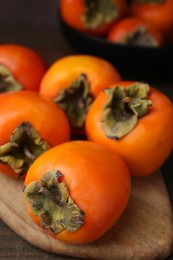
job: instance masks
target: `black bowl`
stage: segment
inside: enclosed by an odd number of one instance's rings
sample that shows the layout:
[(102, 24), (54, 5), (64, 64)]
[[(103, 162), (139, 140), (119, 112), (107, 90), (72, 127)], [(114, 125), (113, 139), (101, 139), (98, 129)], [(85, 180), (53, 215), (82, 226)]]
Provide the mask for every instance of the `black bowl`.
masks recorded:
[(160, 47), (146, 47), (130, 46), (112, 43), (107, 41), (105, 38), (82, 33), (67, 25), (63, 20), (59, 11), (58, 13), (58, 17), (62, 32), (64, 36), (73, 49), (77, 54), (88, 54), (98, 56), (107, 60), (111, 62), (117, 68), (124, 79), (146, 81), (146, 80), (153, 81), (163, 80), (164, 81), (173, 81), (173, 68), (172, 64), (173, 58), (173, 45)]

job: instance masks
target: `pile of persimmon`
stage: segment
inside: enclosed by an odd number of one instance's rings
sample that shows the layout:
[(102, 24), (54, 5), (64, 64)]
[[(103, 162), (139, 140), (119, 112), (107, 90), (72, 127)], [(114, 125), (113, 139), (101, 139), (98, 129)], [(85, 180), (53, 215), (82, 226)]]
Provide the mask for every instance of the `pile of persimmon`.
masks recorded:
[[(0, 172), (15, 180), (24, 179), (24, 195), (28, 212), (34, 222), (47, 231), (51, 235), (58, 239), (68, 243), (83, 244), (90, 243), (105, 234), (119, 218), (125, 209), (130, 195), (131, 185), (129, 170), (126, 164), (119, 154), (113, 153), (101, 145), (87, 141), (71, 141), (70, 130), (70, 120), (59, 104), (65, 103), (71, 107), (71, 99), (75, 99), (71, 110), (72, 116), (75, 109), (84, 112), (85, 98), (89, 97), (88, 107), (87, 112), (93, 100), (104, 87), (121, 79), (117, 70), (108, 62), (99, 58), (90, 56), (71, 56), (58, 61), (46, 74), (46, 68), (43, 60), (35, 51), (22, 45), (7, 44), (0, 45), (1, 79), (0, 85), (1, 89), (0, 100), (1, 105), (0, 114)], [(107, 172), (107, 182), (103, 181)], [(82, 119), (85, 124), (86, 113)], [(102, 75), (101, 81), (98, 75)], [(83, 123), (80, 127), (84, 128)]]
[[(1, 79), (0, 86), (1, 90), (0, 99), (0, 172), (9, 176), (6, 178), (24, 179), (24, 199), (28, 213), (34, 222), (55, 238), (64, 242), (74, 244), (84, 244), (93, 242), (105, 234), (119, 219), (127, 206), (131, 191), (131, 175), (144, 176), (152, 174), (165, 162), (173, 148), (173, 105), (168, 97), (147, 83), (122, 81), (120, 74), (114, 66), (106, 60), (91, 55), (75, 55), (67, 56), (55, 61), (47, 70), (41, 57), (31, 49), (17, 45), (0, 45), (0, 73)], [(74, 141), (74, 134), (78, 140)]]
[(82, 32), (87, 32), (96, 35), (103, 35), (107, 33), (110, 29), (114, 23), (114, 22), (119, 20), (124, 17), (127, 12), (127, 5), (126, 0), (92, 0), (60, 0), (60, 10), (62, 17), (67, 24), (76, 29)]
[(60, 14), (65, 23), (66, 23), (71, 27), (81, 32), (102, 37), (110, 42), (127, 45), (150, 47), (158, 47), (172, 43), (173, 39), (173, 0), (130, 0), (132, 1), (124, 0), (82, 0), (81, 1), (75, 0), (60, 0)]
[(0, 44), (0, 101), (1, 105), (0, 114), (0, 171), (9, 176), (15, 178), (24, 178), (28, 169), (33, 162), (40, 154), (54, 146), (70, 140), (70, 128), (68, 120), (63, 110), (47, 97), (43, 96), (39, 93), (40, 83), (47, 69), (45, 62), (41, 56), (34, 50), (23, 45), (15, 44)]

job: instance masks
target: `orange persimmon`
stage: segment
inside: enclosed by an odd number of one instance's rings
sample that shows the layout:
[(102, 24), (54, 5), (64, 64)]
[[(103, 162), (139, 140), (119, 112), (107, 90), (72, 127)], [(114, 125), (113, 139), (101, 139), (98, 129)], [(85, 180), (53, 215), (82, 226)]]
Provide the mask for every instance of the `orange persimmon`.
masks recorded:
[(131, 15), (135, 16), (150, 24), (152, 24), (161, 32), (164, 37), (166, 42), (169, 42), (173, 40), (173, 1), (171, 0), (156, 0), (150, 1), (146, 0), (140, 1), (142, 0), (133, 0), (131, 3), (130, 7), (130, 11)]
[(127, 45), (139, 46), (150, 47), (159, 47), (163, 45), (163, 37), (159, 30), (152, 25), (150, 25), (150, 26), (140, 19), (136, 17), (128, 17), (121, 20), (116, 24), (113, 27), (109, 32), (107, 36), (107, 39), (111, 42)]
[(114, 23), (126, 15), (127, 9), (127, 5), (126, 0), (106, 0), (108, 1), (102, 0), (94, 0), (90, 1), (84, 0), (60, 0), (60, 13), (64, 21), (70, 26), (80, 31), (96, 35), (102, 35), (106, 33), (111, 27)]
[(87, 112), (90, 106), (94, 99), (102, 89), (115, 83), (121, 80), (121, 76), (115, 67), (109, 62), (101, 58), (90, 55), (70, 55), (62, 58), (54, 62), (49, 68), (42, 79), (40, 86), (40, 93), (54, 100), (65, 112), (69, 119), (70, 124), (74, 133), (79, 132), (83, 133), (84, 125)]
[(113, 153), (101, 145), (87, 141), (71, 141), (50, 149), (37, 158), (28, 171), (24, 182), (25, 188), (24, 190), (25, 200), (28, 212), (34, 222), (55, 238), (68, 243), (75, 244), (85, 244), (96, 240), (106, 233), (120, 217), (127, 205), (131, 189), (131, 183), (129, 171), (123, 159), (117, 154)]
[(110, 149), (119, 153), (123, 157), (127, 164), (132, 175), (142, 176), (152, 174), (165, 162), (172, 150), (173, 146), (173, 126), (172, 122), (173, 116), (173, 105), (169, 98), (158, 90), (146, 84), (138, 82), (119, 82), (118, 84), (101, 92), (94, 101), (87, 115), (86, 122), (86, 134), (88, 139), (97, 143), (99, 143)]
[(0, 101), (1, 105), (0, 114), (0, 171), (3, 173), (15, 178), (20, 177), (24, 177), (29, 167), (32, 163), (41, 153), (54, 146), (70, 140), (70, 129), (67, 117), (63, 111), (51, 100), (42, 96), (37, 92), (25, 90), (27, 91), (16, 91), (4, 93), (0, 95)]
[(41, 56), (34, 50), (28, 47), (22, 45), (16, 44), (0, 44), (0, 74), (1, 78), (0, 89), (0, 93), (6, 92), (14, 90), (25, 90), (38, 91), (40, 82), (42, 78), (46, 71), (46, 67), (45, 62)]

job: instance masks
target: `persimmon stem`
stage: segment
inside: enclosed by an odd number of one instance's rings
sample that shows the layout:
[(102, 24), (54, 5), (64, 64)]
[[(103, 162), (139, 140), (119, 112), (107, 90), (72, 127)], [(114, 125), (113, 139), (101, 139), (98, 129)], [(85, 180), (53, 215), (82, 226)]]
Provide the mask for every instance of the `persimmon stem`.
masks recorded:
[(138, 119), (144, 116), (148, 113), (148, 109), (152, 104), (151, 100), (147, 98), (150, 88), (148, 84), (138, 83), (133, 84), (126, 88), (116, 86), (112, 88), (105, 89), (105, 93), (107, 96), (107, 101), (103, 108), (103, 113), (101, 119), (101, 126), (106, 136), (111, 139), (117, 140), (121, 138), (126, 135), (134, 129), (138, 121)]
[(42, 227), (49, 230), (55, 234), (56, 234), (64, 230), (66, 230), (70, 232), (74, 232), (78, 230), (84, 223), (84, 214), (73, 201), (69, 194), (66, 184), (62, 179), (59, 183), (59, 178), (63, 177), (60, 171), (53, 170), (46, 173), (41, 177), (40, 182), (34, 181), (29, 184), (24, 190), (25, 197), (27, 201), (29, 206), (33, 212), (40, 220)]
[(85, 26), (85, 28), (90, 29), (96, 29), (100, 26), (111, 22), (118, 17), (119, 13), (118, 7), (114, 4), (112, 0), (85, 0), (85, 7), (86, 11), (84, 15), (82, 16), (82, 20)]
[(9, 70), (8, 68), (1, 64), (0, 65), (0, 93), (11, 91), (18, 90), (22, 90), (23, 88), (23, 86), (17, 81)]
[(29, 122), (24, 122), (18, 126), (11, 134), (9, 142), (6, 143), (0, 146), (0, 162), (9, 165), (19, 177), (25, 174), (30, 166), (37, 157), (42, 153), (50, 148), (49, 144), (44, 140), (42, 140), (38, 133), (32, 126)]
[(158, 47), (159, 43), (158, 42), (148, 30), (146, 26), (140, 26), (133, 31), (125, 35), (121, 40), (121, 44), (126, 44), (134, 46), (138, 46), (153, 47)]
[(90, 84), (85, 74), (81, 74), (70, 86), (62, 90), (60, 93), (54, 100), (64, 111), (66, 114), (69, 120), (71, 126), (77, 128), (81, 128), (84, 126), (85, 118), (86, 120), (86, 115), (94, 98), (93, 97), (90, 91)]
[(23, 149), (25, 155), (32, 161), (34, 161), (36, 158), (36, 156), (30, 152), (29, 148), (25, 145)]

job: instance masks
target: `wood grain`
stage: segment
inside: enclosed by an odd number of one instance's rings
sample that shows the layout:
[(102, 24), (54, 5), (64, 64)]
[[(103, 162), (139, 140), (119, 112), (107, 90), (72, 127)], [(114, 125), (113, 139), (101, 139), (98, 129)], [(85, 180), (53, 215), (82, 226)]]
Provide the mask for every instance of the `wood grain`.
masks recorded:
[(58, 254), (89, 259), (99, 259), (124, 260), (128, 259), (141, 260), (163, 259), (171, 253), (173, 246), (173, 225), (172, 212), (170, 203), (164, 182), (159, 172), (158, 172), (148, 177), (140, 178), (132, 178), (132, 193), (127, 208), (119, 220), (109, 232), (100, 239), (93, 243), (82, 246), (69, 245), (61, 242), (47, 235), (43, 230), (33, 223), (27, 213), (23, 199), (23, 182), (11, 179), (4, 175), (0, 174), (0, 216), (4, 222), (20, 236), (33, 245), (41, 249)]

